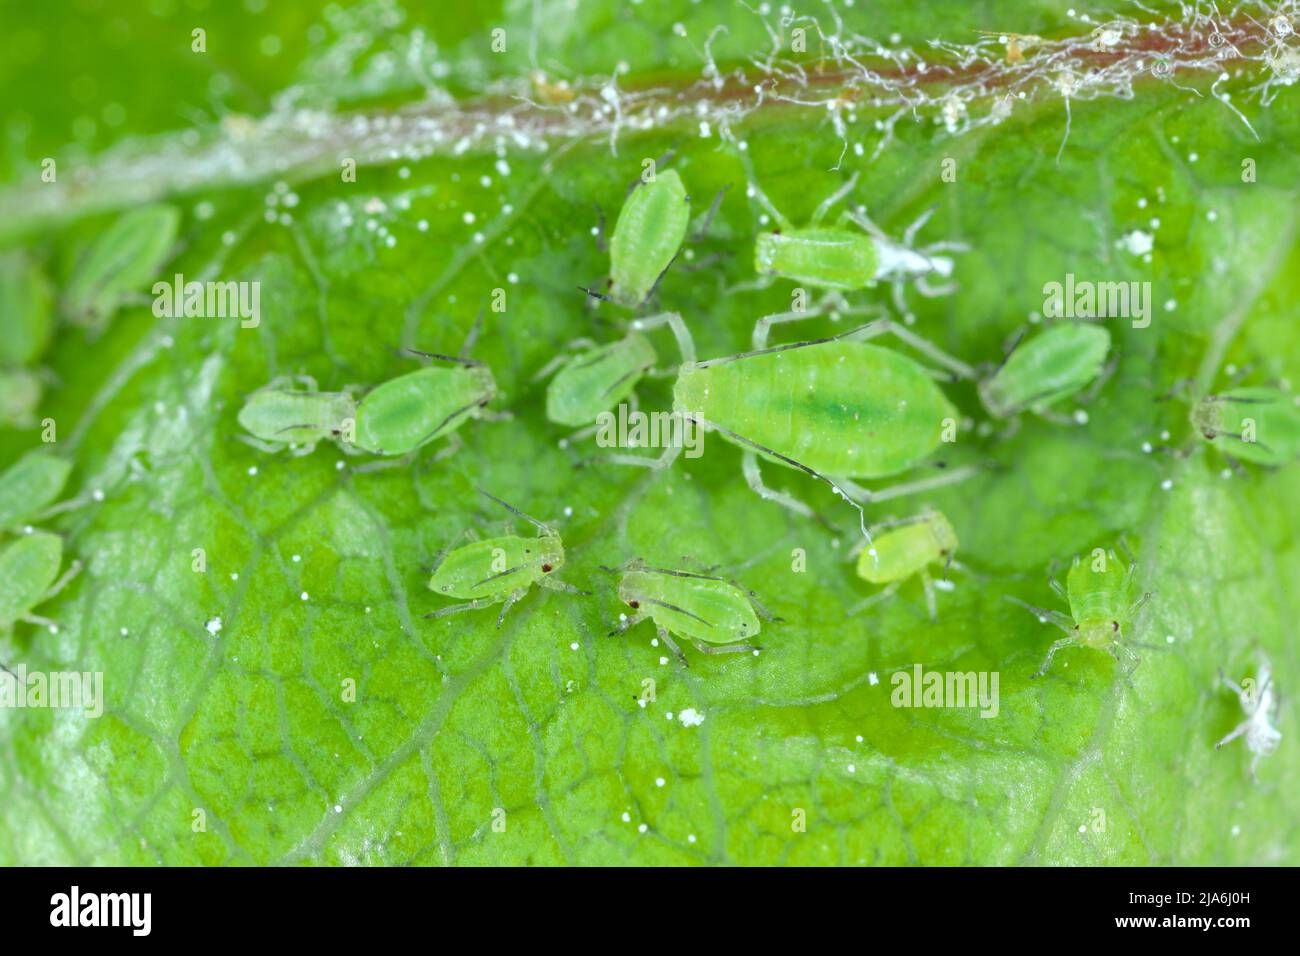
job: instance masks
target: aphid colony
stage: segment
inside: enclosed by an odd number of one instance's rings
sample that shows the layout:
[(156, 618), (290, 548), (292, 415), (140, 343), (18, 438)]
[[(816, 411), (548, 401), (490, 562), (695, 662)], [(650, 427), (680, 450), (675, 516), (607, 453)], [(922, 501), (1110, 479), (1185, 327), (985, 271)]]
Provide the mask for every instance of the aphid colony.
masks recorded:
[[(744, 479), (757, 494), (804, 517), (817, 517), (808, 503), (764, 483), (761, 462), (797, 470), (823, 482), (859, 511), (864, 539), (851, 552), (858, 577), (880, 589), (851, 610), (855, 612), (893, 596), (908, 579), (920, 578), (930, 619), (937, 617), (936, 588), (945, 586), (959, 540), (950, 520), (934, 509), (867, 527), (862, 505), (933, 489), (971, 476), (970, 465), (867, 489), (858, 480), (896, 479), (924, 464), (941, 443), (941, 428), (959, 417), (939, 383), (969, 380), (989, 417), (1015, 424), (1025, 412), (1065, 425), (1060, 403), (1091, 400), (1114, 368), (1109, 331), (1091, 322), (1056, 322), (1024, 341), (1017, 338), (999, 363), (972, 367), (877, 311), (849, 306), (843, 294), (888, 282), (898, 313), (909, 320), (903, 289), (934, 297), (954, 291), (952, 253), (967, 250), (961, 242), (914, 244), (928, 211), (894, 241), (858, 208), (844, 210), (827, 226), (829, 212), (855, 189), (857, 174), (817, 206), (807, 226), (795, 225), (762, 193), (744, 156), (750, 195), (775, 226), (757, 235), (752, 262), (762, 284), (788, 279), (824, 293), (812, 309), (763, 315), (754, 323), (750, 351), (699, 361), (689, 326), (674, 310), (636, 316), (614, 342), (576, 340), (534, 377), (552, 377), (545, 394), (547, 419), (589, 436), (598, 417), (625, 400), (635, 402), (638, 383), (649, 374), (673, 375), (671, 415), (739, 446)], [(356, 472), (403, 465), (436, 440), (446, 441), (434, 460), (457, 450), (459, 428), (471, 419), (496, 417), (487, 408), (499, 392), (489, 367), (469, 357), (481, 324), (481, 313), (457, 356), (407, 350), (430, 364), (367, 389), (356, 384), (325, 392), (308, 376), (281, 376), (248, 396), (238, 415), (245, 442), (267, 453), (309, 454), (326, 440), (347, 454), (376, 456)], [(617, 568), (619, 600), (630, 610), (613, 634), (650, 619), (664, 645), (686, 664), (674, 634), (705, 654), (756, 652), (761, 619), (774, 620), (751, 590), (706, 572), (655, 567), (637, 558)], [(77, 503), (54, 506), (71, 471), (67, 460), (44, 450), (31, 452), (0, 476), (0, 533), (12, 535), (0, 548), (0, 636), (20, 621), (55, 626), (32, 610), (61, 590), (80, 568), (76, 561), (61, 578), (62, 540), (29, 524)], [(427, 584), (435, 594), (460, 601), (425, 615), (430, 618), (502, 604), (496, 623), (535, 586), (587, 596), (556, 577), (566, 558), (559, 531), (484, 491), (484, 495), (537, 528), (536, 538), (509, 534), (443, 550)], [(679, 254), (691, 221), (690, 198), (679, 173), (651, 165), (629, 192), (608, 244), (611, 268), (603, 291), (583, 289), (591, 297), (639, 312), (648, 303)], [(58, 302), (64, 318), (96, 335), (173, 254), (180, 216), (161, 204), (126, 213), (85, 250)], [(1064, 632), (1033, 677), (1045, 675), (1058, 651), (1076, 645), (1134, 659), (1127, 633), (1150, 594), (1134, 595), (1136, 562), (1120, 541), (1125, 557), (1099, 547), (1090, 558), (1076, 557), (1064, 584), (1049, 579), (1069, 615), (1011, 599)], [(17, 253), (0, 258), (0, 306), (9, 324), (0, 340), (0, 423), (28, 428), (40, 399), (42, 373), (33, 367), (51, 340), (55, 295), (40, 269)], [(1189, 420), (1196, 434), (1235, 460), (1275, 466), (1300, 458), (1300, 410), (1290, 394), (1275, 386), (1240, 387), (1240, 379), (1193, 402)], [(1251, 695), (1229, 680), (1248, 716), (1219, 746), (1243, 734), (1256, 759), (1274, 749), (1280, 736), (1270, 721), (1277, 701), (1266, 660)], [(769, 347), (771, 328), (832, 313), (867, 320), (842, 334)], [(662, 469), (674, 463), (681, 445), (668, 445), (661, 455), (605, 454), (604, 462)], [(671, 331), (680, 360), (662, 373), (651, 333)], [(878, 344), (887, 335), (914, 351), (921, 360)], [(705, 234), (722, 197), (721, 191), (704, 219)]]

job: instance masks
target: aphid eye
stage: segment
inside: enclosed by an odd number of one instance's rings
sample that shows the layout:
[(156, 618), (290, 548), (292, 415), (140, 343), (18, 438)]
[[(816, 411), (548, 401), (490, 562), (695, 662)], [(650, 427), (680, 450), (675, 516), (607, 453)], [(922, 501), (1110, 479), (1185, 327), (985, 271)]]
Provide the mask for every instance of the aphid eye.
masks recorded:
[(444, 592), (449, 591), (449, 585), (445, 585), (441, 588)]
[(1113, 631), (1118, 632), (1120, 628), (1117, 621), (1112, 621), (1112, 625)]
[(553, 570), (552, 565), (548, 564), (543, 564), (541, 569), (544, 573), (548, 573)]
[(635, 600), (628, 601), (628, 603), (631, 608), (635, 609), (639, 609), (639, 602)]
[(1076, 624), (1075, 628), (1074, 628), (1077, 633), (1078, 631), (1079, 633), (1080, 629), (1079, 625)]

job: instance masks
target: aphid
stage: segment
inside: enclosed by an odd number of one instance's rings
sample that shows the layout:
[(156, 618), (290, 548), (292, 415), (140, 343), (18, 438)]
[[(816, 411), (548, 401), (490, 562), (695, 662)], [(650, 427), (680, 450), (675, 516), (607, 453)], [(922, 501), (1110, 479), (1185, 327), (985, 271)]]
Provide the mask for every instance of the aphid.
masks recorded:
[[(667, 313), (631, 323), (640, 332), (665, 323), (674, 331), (682, 357), (674, 387), (673, 415), (743, 447), (743, 470), (750, 487), (762, 496), (809, 518), (815, 515), (807, 504), (763, 484), (759, 458), (782, 463), (821, 480), (862, 513), (857, 500), (876, 501), (925, 490), (968, 477), (973, 467), (872, 492), (858, 485), (851, 479), (894, 476), (916, 465), (939, 445), (945, 428), (957, 419), (956, 411), (925, 368), (908, 356), (865, 342), (884, 333), (894, 334), (935, 360), (970, 376), (974, 371), (888, 319), (880, 319), (837, 336), (747, 352), (697, 363), (693, 340), (679, 314)], [(682, 443), (673, 443), (657, 458), (618, 454), (605, 456), (605, 460), (660, 469), (670, 466), (681, 451)], [(756, 329), (755, 340), (766, 342), (766, 327)]]
[(658, 357), (648, 338), (636, 332), (630, 332), (627, 336), (615, 342), (603, 345), (593, 345), (583, 339), (579, 342), (591, 346), (576, 354), (558, 357), (539, 371), (535, 379), (543, 378), (560, 365), (560, 369), (547, 388), (546, 414), (550, 421), (567, 426), (591, 426), (599, 414), (618, 404), (631, 395), (643, 375), (654, 367)]
[(1151, 597), (1149, 591), (1136, 601), (1130, 600), (1138, 563), (1121, 540), (1126, 560), (1121, 560), (1113, 550), (1095, 549), (1089, 562), (1076, 555), (1064, 586), (1049, 574), (1049, 584), (1054, 592), (1069, 605), (1070, 614), (1040, 608), (1011, 596), (1006, 599), (1025, 608), (1042, 621), (1053, 624), (1069, 636), (1052, 644), (1045, 660), (1033, 677), (1037, 678), (1046, 673), (1055, 654), (1064, 647), (1079, 646), (1104, 650), (1118, 661), (1120, 650), (1134, 661), (1136, 656), (1125, 640), (1125, 628), (1132, 624), (1138, 611)]
[(76, 266), (63, 295), (63, 312), (70, 321), (96, 332), (101, 330), (120, 306), (157, 277), (157, 272), (173, 251), (180, 221), (180, 211), (168, 205), (150, 205), (125, 213), (95, 240)]
[(23, 429), (32, 428), (37, 422), (37, 409), (44, 391), (44, 377), (39, 371), (23, 368), (0, 368), (0, 427)]
[(901, 316), (911, 316), (902, 297), (903, 287), (910, 280), (924, 297), (948, 295), (956, 289), (955, 283), (930, 285), (930, 277), (948, 279), (953, 273), (953, 259), (935, 253), (969, 251), (964, 243), (945, 241), (918, 248), (913, 245), (915, 237), (934, 211), (929, 209), (906, 229), (901, 242), (889, 238), (860, 209), (842, 211), (832, 226), (821, 225), (830, 209), (853, 190), (859, 177), (857, 173), (817, 207), (807, 227), (795, 227), (776, 207), (756, 183), (751, 172), (749, 190), (780, 228), (758, 234), (755, 245), (754, 268), (759, 275), (785, 278), (835, 294), (872, 287), (881, 281), (891, 283), (894, 302)]
[(480, 488), (480, 493), (536, 527), (540, 534), (535, 538), (526, 538), (512, 533), (501, 537), (479, 540), (443, 553), (436, 559), (428, 587), (437, 594), (462, 599), (466, 602), (442, 608), (424, 616), (433, 618), (504, 603), (496, 624), (499, 629), (507, 612), (535, 584), (552, 590), (584, 595), (591, 593), (557, 580), (553, 575), (565, 562), (565, 553), (561, 537), (555, 529), (533, 518)]
[[(335, 392), (320, 392), (314, 378), (303, 376), (281, 376), (249, 395), (238, 415), (239, 424), (251, 434), (240, 439), (263, 451), (274, 453), (288, 448), (294, 456), (309, 455), (321, 439), (333, 439), (345, 453), (353, 451), (348, 440), (355, 426), (357, 415), (356, 405), (349, 391)], [(295, 380), (303, 384), (303, 388), (292, 387)]]
[(59, 572), (62, 562), (62, 539), (56, 535), (43, 532), (35, 532), (18, 537), (0, 549), (0, 580), (5, 584), (0, 590), (0, 636), (8, 636), (17, 622), (24, 622), (54, 628), (55, 622), (31, 613), (33, 609), (58, 594), (80, 571), (80, 563), (75, 561), (60, 579)]
[(1026, 410), (1055, 421), (1068, 421), (1048, 410), (1050, 406), (1077, 394), (1093, 383), (1083, 400), (1089, 400), (1109, 376), (1106, 363), (1111, 341), (1110, 332), (1098, 324), (1075, 322), (1054, 323), (1030, 340), (1017, 343), (994, 373), (980, 382), (978, 388), (982, 403), (991, 416), (1001, 419), (1015, 416)]
[(638, 179), (623, 206), (609, 242), (611, 268), (607, 294), (579, 287), (592, 297), (635, 309), (648, 299), (678, 254), (690, 221), (690, 201), (679, 175), (672, 169), (658, 172), (648, 181)]
[(363, 451), (382, 456), (401, 456), (409, 454), (439, 438), (448, 438), (450, 451), (459, 446), (456, 429), (472, 418), (492, 418), (485, 408), (498, 392), (491, 370), (484, 363), (467, 358), (479, 331), (482, 315), (481, 311), (465, 340), (459, 357), (407, 349), (410, 354), (447, 363), (446, 367), (429, 366), (397, 377), (374, 388), (357, 403), (355, 445)]
[(19, 367), (34, 364), (46, 350), (53, 332), (52, 302), (53, 290), (41, 269), (23, 254), (15, 252), (0, 257), (0, 367)]
[(611, 634), (620, 634), (649, 617), (655, 623), (659, 637), (684, 665), (688, 666), (684, 655), (670, 635), (676, 634), (689, 640), (703, 654), (756, 652), (761, 649), (748, 643), (737, 643), (754, 639), (761, 630), (758, 614), (770, 621), (776, 620), (758, 601), (755, 594), (734, 581), (704, 574), (650, 567), (639, 558), (619, 568), (603, 570), (623, 573), (618, 590), (619, 599), (634, 611), (634, 615), (624, 620)]
[(72, 467), (69, 460), (43, 448), (38, 448), (24, 455), (0, 475), (0, 530), (17, 528), (39, 518), (62, 492)]
[(954, 563), (953, 556), (958, 544), (956, 533), (947, 518), (939, 511), (929, 510), (911, 518), (871, 526), (872, 544), (870, 548), (863, 541), (851, 552), (857, 554), (856, 573), (865, 581), (886, 587), (853, 608), (851, 614), (894, 595), (906, 580), (919, 575), (923, 585), (927, 608), (931, 621), (936, 618), (935, 586), (929, 572), (929, 565), (942, 562), (946, 570)]
[(1216, 750), (1240, 736), (1245, 735), (1246, 746), (1254, 756), (1250, 765), (1251, 779), (1257, 782), (1256, 770), (1260, 760), (1276, 751), (1281, 739), (1281, 733), (1274, 725), (1279, 707), (1279, 699), (1272, 681), (1271, 667), (1267, 657), (1260, 651), (1258, 676), (1253, 682), (1247, 681), (1245, 687), (1239, 685), (1219, 671), (1220, 680), (1236, 693), (1246, 718), (1233, 730), (1215, 745)]
[(1243, 460), (1266, 466), (1281, 466), (1300, 459), (1300, 408), (1296, 396), (1275, 386), (1233, 387), (1224, 392), (1206, 395), (1193, 405), (1190, 417), (1193, 429), (1232, 460)]

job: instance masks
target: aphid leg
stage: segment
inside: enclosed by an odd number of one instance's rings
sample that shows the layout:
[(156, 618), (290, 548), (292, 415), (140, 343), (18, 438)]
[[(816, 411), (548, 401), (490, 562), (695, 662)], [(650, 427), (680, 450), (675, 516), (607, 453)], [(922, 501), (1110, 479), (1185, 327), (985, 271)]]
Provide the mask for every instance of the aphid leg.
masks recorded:
[(438, 462), (447, 459), (460, 451), (464, 446), (462, 440), (458, 433), (452, 433), (448, 438), (445, 446), (434, 454), (431, 459), (431, 462)]
[(897, 312), (902, 317), (905, 324), (910, 325), (916, 323), (916, 316), (907, 305), (904, 295), (906, 283), (904, 279), (896, 279), (890, 283), (891, 289), (891, 300)]
[(602, 462), (612, 464), (641, 466), (656, 470), (662, 470), (668, 468), (681, 453), (682, 445), (669, 445), (658, 458), (626, 454), (606, 454), (593, 456), (576, 463), (574, 468), (581, 468), (593, 462)]
[(931, 285), (927, 275), (920, 275), (914, 278), (913, 284), (917, 292), (925, 298), (935, 298), (951, 295), (959, 289), (959, 285), (955, 282), (947, 282), (940, 285)]
[(855, 171), (850, 178), (838, 189), (833, 193), (825, 198), (815, 209), (809, 224), (810, 228), (815, 228), (819, 226), (832, 207), (847, 196), (855, 187), (858, 181), (859, 173)]
[(886, 334), (892, 334), (927, 357), (948, 369), (960, 378), (971, 379), (977, 378), (976, 370), (971, 366), (948, 354), (923, 337), (916, 334), (888, 318), (875, 320), (845, 334), (845, 338), (868, 340)]
[(792, 229), (792, 224), (777, 208), (757, 183), (753, 176), (750, 164), (746, 160), (745, 164), (748, 176), (747, 195), (755, 199), (758, 203), (778, 225), (782, 229)]
[(543, 380), (551, 375), (561, 366), (572, 358), (572, 352), (594, 347), (597, 343), (589, 338), (581, 337), (567, 343), (562, 347), (561, 352), (546, 363), (533, 375), (530, 381), (535, 383)]
[(582, 429), (581, 429), (561, 438), (558, 442), (558, 446), (562, 449), (567, 448), (576, 443), (584, 440), (598, 432), (600, 427), (597, 423)]
[(665, 627), (661, 625), (656, 625), (658, 637), (672, 652), (677, 658), (684, 668), (689, 668), (689, 664), (684, 654), (678, 645), (673, 641)]
[(929, 618), (932, 622), (937, 620), (937, 607), (934, 584), (929, 572), (923, 569), (920, 573)]
[(276, 454), (284, 450), (288, 446), (258, 439), (254, 437), (246, 435), (235, 435), (236, 439), (258, 450), (268, 454)]
[(360, 465), (354, 466), (351, 470), (353, 474), (371, 473), (399, 468), (409, 467), (415, 460), (418, 455), (418, 450), (397, 458), (382, 458)]
[(583, 596), (590, 596), (592, 592), (587, 590), (583, 590), (560, 580), (547, 576), (542, 576), (538, 581), (539, 586), (552, 590), (560, 592)]
[(875, 490), (869, 490), (848, 479), (836, 478), (835, 483), (863, 503), (881, 501), (927, 491), (962, 481), (972, 476), (979, 470), (976, 466), (968, 465), (940, 473), (932, 477), (901, 483)]
[(74, 560), (67, 571), (52, 586), (41, 598), (39, 603), (49, 600), (59, 594), (80, 572), (82, 568), (81, 562)]
[(318, 440), (311, 440), (300, 446), (289, 445), (289, 453), (291, 457), (305, 457), (310, 455), (315, 450)]
[(1066, 589), (1055, 576), (1055, 561), (1053, 564), (1053, 570), (1049, 572), (1049, 577), (1048, 582), (1051, 589), (1060, 599), (1068, 604), (1068, 593)]
[(745, 449), (742, 453), (742, 467), (744, 476), (750, 488), (766, 500), (772, 501), (804, 517), (817, 519), (817, 515), (810, 506), (789, 494), (770, 488), (764, 484), (756, 453), (751, 449)]
[(1086, 405), (1094, 401), (1101, 390), (1113, 375), (1117, 368), (1119, 360), (1118, 354), (1112, 354), (1109, 358), (1092, 384), (1083, 393), (1076, 397), (1075, 402), (1080, 405)]
[(902, 583), (895, 581), (874, 594), (867, 597), (849, 608), (846, 613), (853, 616), (869, 607), (893, 597)]
[(1049, 668), (1052, 660), (1057, 652), (1066, 647), (1077, 646), (1081, 643), (1073, 638), (1066, 638), (1054, 642), (1050, 647), (1046, 658), (1040, 667), (1030, 678), (1035, 679), (1044, 675)]
[(837, 225), (841, 226), (846, 222), (850, 222), (856, 225), (873, 238), (892, 243), (893, 241), (887, 235), (867, 214), (865, 206), (858, 206), (857, 208), (844, 210), (837, 219)]
[(710, 645), (700, 641), (692, 641), (693, 645), (702, 653), (712, 655), (732, 653), (750, 653), (760, 651), (760, 647), (754, 645), (744, 644)]
[(1251, 721), (1247, 719), (1238, 724), (1231, 732), (1215, 744), (1215, 749), (1218, 750), (1228, 743), (1245, 733), (1249, 728)]
[(631, 323), (631, 328), (636, 331), (648, 331), (665, 325), (669, 326), (675, 337), (683, 363), (693, 365), (696, 361), (696, 353), (693, 339), (680, 314), (676, 312), (664, 312), (649, 317), (634, 319)]
[(1233, 680), (1227, 676), (1220, 667), (1218, 674), (1220, 681), (1234, 691), (1240, 697), (1244, 692), (1242, 688)]
[(1190, 397), (1192, 388), (1194, 384), (1194, 379), (1189, 377), (1176, 380), (1168, 391), (1160, 395), (1156, 396), (1155, 401), (1166, 401), (1174, 399), (1186, 400)]
[(936, 210), (936, 206), (930, 206), (907, 227), (904, 231), (902, 239), (903, 243), (909, 247), (914, 246), (916, 236), (933, 215)]
[(513, 591), (506, 597), (496, 625), (497, 629), (501, 629), (505, 617), (510, 608), (527, 594), (527, 588), (521, 588)]
[(57, 622), (45, 617), (34, 614), (28, 613), (18, 616), (18, 620), (20, 621), (49, 629), (58, 629)]
[(1255, 369), (1255, 363), (1252, 362), (1245, 365), (1239, 369), (1235, 375), (1233, 375), (1229, 382), (1226, 391), (1234, 388), (1241, 384)]
[(634, 627), (642, 621), (647, 619), (650, 616), (642, 611), (628, 618), (624, 618), (614, 629), (609, 632), (607, 636), (617, 636)]
[(451, 605), (425, 615), (424, 619), (439, 618), (464, 611), (484, 608), (492, 605), (495, 601), (491, 599), (476, 599), (461, 604)]
[(1044, 623), (1050, 623), (1070, 635), (1070, 641), (1078, 643), (1073, 619), (1058, 611), (1041, 608), (1030, 604), (1010, 595), (1006, 595), (1005, 599), (1024, 608), (1032, 613)]

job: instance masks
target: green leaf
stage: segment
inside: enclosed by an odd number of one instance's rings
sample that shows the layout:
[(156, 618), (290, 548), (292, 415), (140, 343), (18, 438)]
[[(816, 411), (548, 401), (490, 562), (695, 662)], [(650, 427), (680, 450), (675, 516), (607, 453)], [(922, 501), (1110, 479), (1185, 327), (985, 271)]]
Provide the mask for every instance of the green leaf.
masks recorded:
[[(1216, 450), (1194, 447), (1185, 401), (1161, 399), (1185, 376), (1207, 391), (1250, 362), (1259, 381), (1300, 376), (1295, 321), (1300, 116), (1265, 15), (1215, 21), (1229, 45), (1192, 44), (1178, 5), (1160, 4), (1149, 34), (1108, 45), (1060, 2), (1039, 2), (991, 23), (962, 3), (800, 4), (789, 23), (725, 2), (649, 4), (522, 4), (452, 15), (435, 5), (224, 5), (201, 12), (83, 13), (78, 31), (59, 30), (56, 10), (26, 9), (0, 76), (19, 104), (0, 202), (2, 233), (63, 289), (79, 257), (124, 208), (163, 198), (183, 210), (180, 247), (158, 277), (259, 282), (261, 319), (154, 317), (147, 300), (123, 308), (96, 342), (64, 325), (42, 361), (53, 376), (37, 417), (53, 420), (81, 507), (48, 519), (85, 570), (65, 592), (37, 609), (59, 632), (20, 624), (0, 652), (10, 667), (103, 673), (104, 711), (0, 708), (0, 861), (7, 863), (588, 864), (1297, 864), (1298, 724), (1285, 694), (1300, 684), (1296, 467), (1233, 473)], [(917, 242), (962, 241), (953, 296), (905, 295), (918, 332), (969, 363), (997, 362), (1004, 339), (1042, 310), (1049, 281), (1150, 282), (1151, 324), (1109, 319), (1120, 363), (1079, 427), (1026, 417), (1014, 435), (965, 429), (947, 460), (980, 463), (978, 477), (927, 495), (869, 506), (872, 521), (938, 506), (958, 530), (961, 562), (931, 624), (918, 580), (857, 616), (846, 612), (871, 590), (852, 573), (857, 513), (807, 476), (769, 464), (767, 481), (813, 504), (838, 530), (799, 518), (749, 491), (736, 448), (709, 434), (703, 456), (662, 472), (575, 463), (597, 451), (591, 439), (563, 448), (533, 374), (576, 336), (612, 341), (629, 315), (577, 292), (609, 269), (592, 236), (599, 205), (611, 223), (644, 159), (669, 152), (699, 211), (730, 185), (711, 230), (662, 280), (658, 303), (684, 314), (703, 358), (746, 350), (755, 317), (790, 308), (790, 282), (753, 289), (752, 244), (763, 211), (747, 198), (739, 141), (768, 196), (797, 223), (856, 171), (855, 198), (891, 236), (934, 206)], [(470, 422), (455, 456), (367, 474), (327, 443), (307, 457), (270, 456), (236, 441), (242, 397), (280, 374), (311, 374), (327, 389), (376, 384), (415, 367), (402, 346), (453, 354), (496, 288), (506, 290), (506, 311), (487, 311), (475, 355), (492, 366), (511, 420)], [(784, 620), (763, 627), (761, 654), (672, 660), (647, 623), (618, 637), (615, 580), (599, 569), (632, 558), (721, 565)], [(426, 621), (445, 601), (425, 588), (434, 555), (505, 518), (477, 486), (560, 528), (569, 554), (563, 576), (591, 598), (534, 590), (497, 625), (496, 608)], [(1140, 662), (1130, 673), (1097, 650), (1063, 650), (1042, 680), (1030, 681), (1057, 633), (1005, 598), (1056, 608), (1046, 569), (1125, 537), (1139, 557), (1138, 586), (1154, 595), (1133, 629)], [(1252, 784), (1244, 742), (1213, 748), (1243, 715), (1216, 675), (1251, 676), (1256, 646), (1273, 660), (1283, 742)], [(893, 676), (924, 670), (998, 674), (998, 710), (894, 707)], [(1076, 88), (1033, 57), (1020, 69), (976, 29), (1042, 35), (1086, 83)], [(42, 440), (41, 428), (0, 430), (0, 472)], [(776, 341), (799, 341), (849, 328), (825, 318), (777, 329)], [(534, 67), (572, 84), (575, 109), (528, 78)], [(643, 409), (670, 407), (670, 379), (637, 388)], [(943, 386), (973, 422), (983, 418), (973, 385)], [(1171, 49), (1172, 74), (1151, 74), (1152, 49)], [(881, 58), (865, 35), (925, 60)], [(58, 160), (58, 184), (39, 183), (42, 157)], [(1015, 109), (998, 124), (984, 121), (1010, 92)], [(851, 297), (889, 308), (886, 286)], [(665, 363), (675, 354), (671, 335), (652, 333)], [(190, 52), (194, 27), (207, 29), (207, 53)], [(356, 183), (339, 177), (347, 157), (358, 159)]]

